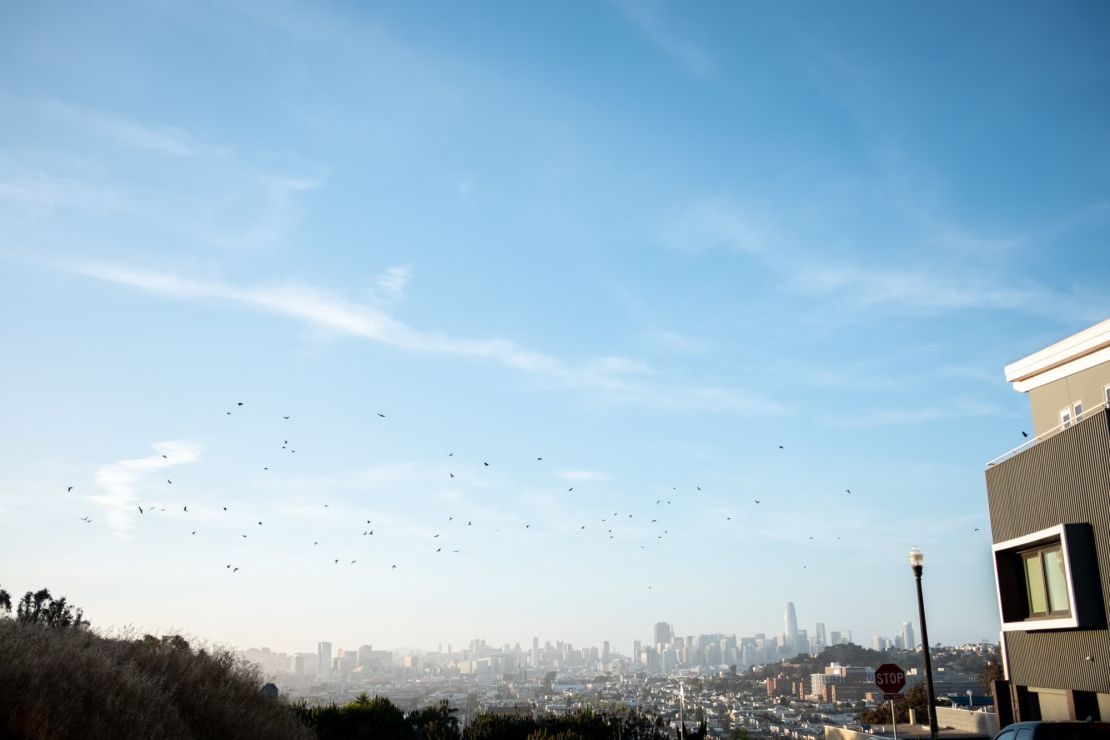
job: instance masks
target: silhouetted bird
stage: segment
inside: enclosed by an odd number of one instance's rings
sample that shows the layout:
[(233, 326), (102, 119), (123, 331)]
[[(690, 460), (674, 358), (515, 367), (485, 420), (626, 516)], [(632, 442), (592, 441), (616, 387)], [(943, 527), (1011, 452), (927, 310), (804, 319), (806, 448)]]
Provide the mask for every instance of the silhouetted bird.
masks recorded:
[(976, 527), (973, 531), (980, 531), (980, 528)]
[(242, 407), (244, 405), (243, 402), (237, 402), (237, 406)]
[(195, 530), (190, 534), (195, 535), (196, 533), (196, 531)]
[(1028, 436), (1029, 436), (1027, 432), (1023, 430), (1021, 433), (1024, 438), (1028, 438)]
[(235, 567), (232, 572), (236, 572), (240, 569), (237, 567)]
[(846, 493), (850, 495), (852, 493), (850, 489), (846, 489)]
[(89, 517), (85, 516), (86, 517), (81, 517), (81, 521), (88, 523), (92, 522), (91, 521), (91, 519)]
[(334, 560), (335, 564), (338, 564), (339, 562), (339, 560), (337, 559)]
[(168, 459), (167, 455), (163, 454), (162, 453), (162, 458), (164, 459)]
[(183, 509), (183, 511), (187, 512), (187, 506), (184, 506)]
[(778, 448), (780, 449), (784, 449), (784, 446), (780, 444), (779, 446), (778, 444)]
[(267, 471), (269, 470), (269, 468), (264, 466), (264, 468), (263, 469)]
[(142, 508), (143, 507), (139, 506), (137, 507), (141, 515), (142, 514), (144, 513)]
[(221, 508), (223, 508), (223, 511), (227, 511), (227, 507), (226, 506)]
[(74, 487), (72, 486), (68, 486), (67, 488), (67, 492), (72, 492), (72, 491)]
[(350, 561), (350, 564), (354, 564), (358, 561), (357, 560), (354, 560)]
[(544, 459), (541, 457), (537, 457), (537, 461), (541, 461)]
[(379, 412), (376, 414), (381, 418), (385, 418), (387, 417), (383, 414)]
[(573, 492), (574, 488), (573, 487), (569, 487), (571, 488), (568, 488), (568, 492)]
[(442, 551), (440, 550), (443, 548), (437, 548), (436, 552), (438, 553)]
[(484, 467), (485, 466), (489, 466), (489, 463), (487, 462), (483, 462)]
[(396, 569), (398, 565), (394, 564), (392, 565), (392, 569)]
[(450, 478), (454, 478), (456, 476), (452, 473), (449, 473)]
[(761, 503), (760, 500), (756, 499), (754, 499), (754, 501), (756, 504), (760, 504)]
[(172, 486), (173, 481), (169, 479), (167, 479), (167, 484), (171, 484)]
[(260, 520), (258, 523), (259, 527), (260, 525), (261, 527), (262, 523)]

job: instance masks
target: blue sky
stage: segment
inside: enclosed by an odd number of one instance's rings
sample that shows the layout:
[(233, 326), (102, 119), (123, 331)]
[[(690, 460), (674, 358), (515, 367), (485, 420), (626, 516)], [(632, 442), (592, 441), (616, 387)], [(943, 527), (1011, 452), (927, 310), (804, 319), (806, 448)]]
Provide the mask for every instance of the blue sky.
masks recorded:
[(931, 636), (946, 642), (998, 637), (982, 467), (1029, 428), (1027, 402), (1003, 381), (1001, 366), (1107, 317), (1105, 236), (1110, 218), (1110, 11), (1098, 3), (850, 4), (752, 3), (219, 4), (160, 2), (92, 7), (16, 3), (0, 9), (0, 406), (0, 584), (12, 591), (48, 586), (84, 606), (95, 625), (183, 631), (233, 645), (310, 650), (317, 640), (387, 646), (556, 639), (627, 649), (660, 619), (681, 634), (778, 632), (786, 600), (796, 602), (800, 626), (893, 636), (916, 609), (906, 551), (924, 549)]

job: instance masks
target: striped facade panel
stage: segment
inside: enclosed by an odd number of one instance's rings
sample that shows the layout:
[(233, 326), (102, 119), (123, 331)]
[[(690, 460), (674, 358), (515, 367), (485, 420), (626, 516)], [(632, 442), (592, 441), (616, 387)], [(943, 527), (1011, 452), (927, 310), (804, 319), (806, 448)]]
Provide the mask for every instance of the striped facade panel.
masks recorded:
[(1106, 409), (1002, 462), (987, 469), (986, 476), (993, 543), (999, 543), (1063, 523), (1090, 522), (1094, 543), (1103, 612), (1101, 629), (1069, 629), (1037, 632), (1013, 631), (1006, 634), (1010, 678), (1016, 685), (1104, 692), (1110, 692), (1110, 607), (1110, 423)]

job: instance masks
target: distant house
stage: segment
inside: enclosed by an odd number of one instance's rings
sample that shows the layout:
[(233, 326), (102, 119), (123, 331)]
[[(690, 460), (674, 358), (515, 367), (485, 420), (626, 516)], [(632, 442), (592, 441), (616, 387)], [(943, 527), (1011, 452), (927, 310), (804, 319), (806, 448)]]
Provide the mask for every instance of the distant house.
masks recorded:
[(1110, 399), (1110, 319), (1008, 365), (1004, 374), (1017, 391), (1029, 394), (1033, 428), (1024, 444), (987, 464), (986, 477), (997, 595), (1001, 621), (1005, 680), (996, 683), (995, 690), (1002, 725), (1021, 720), (1110, 719), (1110, 427), (1107, 410)]

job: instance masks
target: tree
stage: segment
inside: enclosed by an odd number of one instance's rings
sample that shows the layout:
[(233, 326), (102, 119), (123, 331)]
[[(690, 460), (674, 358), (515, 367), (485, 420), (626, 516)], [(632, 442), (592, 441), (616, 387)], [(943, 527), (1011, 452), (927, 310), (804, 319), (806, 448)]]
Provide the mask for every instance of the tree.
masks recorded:
[(455, 710), (450, 707), (448, 701), (444, 700), (437, 705), (414, 711), (409, 713), (406, 718), (415, 735), (418, 740), (457, 740), (461, 737), (458, 719), (455, 715)]
[[(909, 723), (909, 710), (913, 709), (918, 722), (928, 722), (928, 698), (925, 682), (921, 681), (912, 687), (900, 698), (895, 701), (895, 714), (897, 723)], [(891, 722), (890, 703), (885, 702), (875, 708), (861, 712), (859, 718), (861, 722), (876, 724), (886, 724)]]
[(68, 604), (66, 598), (54, 599), (46, 588), (33, 593), (28, 591), (20, 601), (17, 608), (17, 620), (24, 623), (40, 624), (50, 627), (72, 628), (79, 629), (89, 626), (89, 622), (83, 619), (83, 610)]
[(992, 661), (987, 663), (978, 679), (978, 684), (982, 692), (986, 694), (992, 692), (992, 682), (996, 680), (1004, 680), (1004, 673), (1001, 664)]
[(11, 612), (11, 598), (9, 593), (0, 587), (0, 610), (6, 614)]

